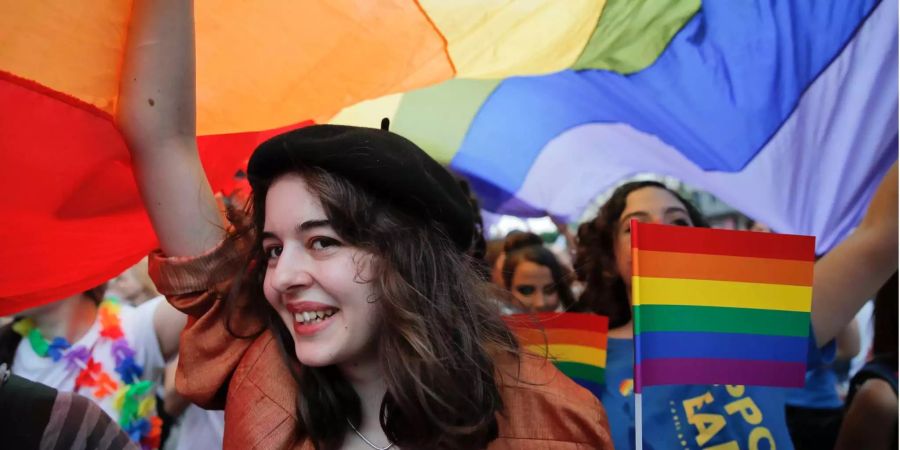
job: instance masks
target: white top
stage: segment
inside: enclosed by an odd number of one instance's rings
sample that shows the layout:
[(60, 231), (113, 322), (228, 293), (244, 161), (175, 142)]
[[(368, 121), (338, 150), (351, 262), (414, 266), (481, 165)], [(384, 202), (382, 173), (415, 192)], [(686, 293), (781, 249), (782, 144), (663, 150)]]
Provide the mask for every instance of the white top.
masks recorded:
[(177, 446), (177, 450), (221, 450), (223, 446), (224, 422), (224, 411), (216, 410), (206, 410), (192, 404), (186, 408), (183, 414)]
[[(153, 323), (153, 319), (156, 308), (164, 298), (160, 296), (135, 307), (122, 303), (120, 310), (120, 325), (129, 345), (135, 352), (135, 362), (143, 367), (142, 379), (162, 383), (165, 364)], [(17, 348), (12, 367), (12, 373), (33, 381), (41, 383), (61, 391), (75, 392), (94, 400), (114, 420), (118, 421), (118, 414), (113, 405), (115, 393), (111, 394), (100, 400), (93, 396), (93, 387), (84, 387), (76, 392), (75, 383), (80, 367), (69, 371), (65, 360), (55, 361), (51, 358), (38, 356), (32, 348), (27, 338), (23, 338)], [(100, 336), (99, 313), (98, 318), (81, 339), (72, 344), (72, 348), (82, 345), (89, 349), (94, 360), (102, 365), (103, 370), (122, 387), (124, 384), (115, 368), (115, 360), (111, 352), (113, 341)]]

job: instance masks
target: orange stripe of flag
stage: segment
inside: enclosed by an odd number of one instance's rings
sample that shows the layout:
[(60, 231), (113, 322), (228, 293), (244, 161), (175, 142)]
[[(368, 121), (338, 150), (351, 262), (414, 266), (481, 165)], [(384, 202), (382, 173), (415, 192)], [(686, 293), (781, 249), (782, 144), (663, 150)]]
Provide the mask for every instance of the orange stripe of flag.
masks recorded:
[(530, 328), (517, 328), (514, 330), (519, 339), (522, 346), (533, 345), (557, 344), (572, 345), (580, 345), (605, 350), (607, 347), (607, 341), (605, 333), (568, 329), (546, 329), (543, 333), (541, 330)]
[(647, 277), (728, 281), (806, 286), (812, 286), (814, 262), (809, 261), (760, 258), (752, 257), (670, 252), (635, 249), (634, 275)]

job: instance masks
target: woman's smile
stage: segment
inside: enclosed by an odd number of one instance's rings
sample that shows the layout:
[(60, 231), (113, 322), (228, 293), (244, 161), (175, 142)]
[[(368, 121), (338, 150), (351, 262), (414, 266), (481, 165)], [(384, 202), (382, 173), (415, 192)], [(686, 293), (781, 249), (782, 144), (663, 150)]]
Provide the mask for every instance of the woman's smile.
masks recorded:
[(334, 322), (335, 315), (341, 312), (339, 308), (313, 302), (303, 302), (299, 303), (286, 305), (286, 310), (293, 315), (294, 320), (293, 329), (298, 337), (311, 336), (327, 328), (330, 324)]

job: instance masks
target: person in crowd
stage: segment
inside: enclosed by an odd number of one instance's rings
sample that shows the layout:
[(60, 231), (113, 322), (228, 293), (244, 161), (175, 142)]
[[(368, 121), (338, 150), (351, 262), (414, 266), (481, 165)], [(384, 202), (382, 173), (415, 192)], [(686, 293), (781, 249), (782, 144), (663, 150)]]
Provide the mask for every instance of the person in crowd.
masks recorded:
[(207, 410), (199, 407), (178, 393), (175, 385), (177, 358), (166, 367), (163, 396), (164, 400), (163, 407), (169, 417), (176, 419), (175, 424), (168, 440), (164, 441), (166, 449), (181, 450), (221, 450), (223, 446), (224, 424), (224, 412), (220, 410)]
[[(627, 182), (617, 189), (589, 225), (580, 231), (579, 255), (580, 269), (586, 280), (586, 288), (577, 305), (578, 309), (608, 316), (610, 321), (606, 374), (606, 388), (601, 399), (609, 414), (611, 429), (616, 449), (634, 448), (633, 358), (634, 354), (631, 295), (631, 220), (680, 226), (706, 226), (706, 222), (696, 208), (664, 185), (655, 181)], [(643, 418), (644, 430), (645, 448), (682, 448), (688, 445), (703, 448), (792, 448), (785, 417), (785, 398), (789, 389), (717, 385), (713, 386), (651, 386), (643, 391)], [(833, 339), (850, 321), (858, 310), (897, 268), (897, 169), (895, 164), (881, 183), (870, 203), (863, 221), (854, 232), (815, 264), (808, 366), (813, 367), (834, 358)]]
[(538, 246), (543, 245), (543, 241), (540, 236), (534, 233), (517, 230), (513, 230), (507, 234), (503, 241), (502, 250), (496, 258), (492, 267), (491, 276), (492, 282), (497, 286), (503, 289), (507, 289), (505, 278), (504, 270), (506, 258), (508, 254), (519, 249), (530, 246)]
[(313, 126), (281, 134), (260, 145), (251, 156), (247, 173), (253, 192), (249, 216), (235, 218), (235, 232), (225, 235), (196, 150), (192, 2), (180, 0), (138, 0), (134, 5), (117, 120), (130, 148), (138, 186), (162, 247), (150, 257), (151, 277), (170, 302), (193, 316), (182, 336), (177, 383), (180, 392), (201, 405), (226, 407), (224, 444), (230, 448), (271, 448), (366, 449), (371, 448), (488, 449), (611, 448), (604, 409), (595, 397), (558, 372), (549, 361), (521, 352), (488, 294), (490, 285), (480, 278), (468, 253), (476, 233), (470, 204), (451, 175), (413, 143), (386, 130), (330, 125)]
[(133, 266), (114, 278), (109, 283), (109, 287), (107, 295), (121, 300), (133, 306), (137, 306), (158, 296), (159, 296), (148, 273), (148, 264), (146, 256)]
[(574, 297), (567, 281), (562, 267), (554, 254), (542, 245), (531, 245), (520, 249), (512, 251), (505, 259), (503, 270), (503, 278), (505, 286), (511, 293), (524, 310), (536, 312), (559, 312), (567, 310), (574, 304)]
[(100, 450), (137, 450), (141, 448), (94, 402), (83, 396), (70, 392), (62, 392), (39, 383), (11, 374), (5, 362), (0, 367), (0, 434), (4, 448), (25, 449), (81, 448)]
[[(669, 205), (661, 212), (665, 215), (663, 223), (682, 226), (709, 227), (707, 221), (695, 207), (658, 181), (629, 182), (619, 187), (602, 207), (595, 218), (580, 225), (577, 232), (575, 267), (576, 276), (585, 283), (584, 291), (578, 301), (578, 309), (607, 316), (610, 322), (611, 337), (630, 337), (631, 332), (630, 277), (620, 273), (630, 274), (630, 255), (629, 220), (633, 214), (638, 219), (647, 220), (650, 213), (643, 210), (662, 202)], [(633, 192), (648, 189), (631, 201), (637, 206), (629, 208), (628, 214), (624, 215), (628, 198)], [(647, 191), (658, 195), (650, 196)], [(646, 207), (640, 203), (648, 203)]]
[[(161, 298), (148, 274), (148, 265), (147, 258), (143, 257), (140, 261), (111, 280), (108, 284), (107, 296), (132, 306), (137, 306), (157, 298)], [(165, 443), (168, 437), (175, 418), (167, 413), (167, 409), (162, 396), (162, 384), (157, 380), (156, 400), (157, 404), (157, 413), (162, 423), (161, 430), (161, 442)], [(170, 365), (174, 371), (173, 362), (168, 362), (166, 371)]]
[(111, 417), (118, 422), (132, 439), (146, 448), (158, 448), (161, 440), (161, 421), (157, 415), (154, 384), (161, 382), (165, 361), (177, 353), (180, 333), (186, 322), (186, 316), (173, 308), (160, 297), (136, 308), (105, 296), (106, 283), (95, 288), (21, 313), (14, 322), (0, 329), (0, 363), (8, 364), (13, 374), (64, 392), (73, 392), (92, 399)]
[(528, 307), (522, 303), (511, 293), (506, 280), (507, 273), (504, 272), (505, 263), (508, 254), (523, 248), (530, 246), (543, 246), (543, 240), (535, 233), (518, 230), (513, 230), (508, 233), (501, 243), (501, 248), (499, 254), (494, 259), (491, 272), (491, 280), (496, 288), (493, 296), (498, 307), (502, 315), (520, 314), (528, 311)]
[(898, 274), (894, 273), (890, 280), (881, 288), (875, 298), (875, 334), (873, 340), (872, 357), (860, 371), (852, 378), (846, 401), (846, 414), (835, 445), (835, 450), (867, 449), (880, 450), (898, 449), (898, 394), (897, 385), (898, 361)]

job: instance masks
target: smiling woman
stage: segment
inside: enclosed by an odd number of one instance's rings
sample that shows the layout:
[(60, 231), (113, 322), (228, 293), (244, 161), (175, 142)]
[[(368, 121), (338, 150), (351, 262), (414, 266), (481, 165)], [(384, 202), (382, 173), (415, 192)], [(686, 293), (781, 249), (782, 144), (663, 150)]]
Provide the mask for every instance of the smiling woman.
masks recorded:
[[(472, 243), (474, 221), (466, 215), (464, 199), (447, 172), (423, 155), (412, 143), (386, 131), (332, 126), (315, 126), (286, 134), (262, 145), (251, 159), (248, 172), (253, 189), (253, 230), (260, 236), (257, 257), (261, 270), (250, 280), (262, 280), (261, 290), (249, 283), (245, 291), (250, 298), (261, 291), (276, 316), (270, 322), (283, 345), (299, 360), (300, 412), (312, 438), (328, 446), (340, 444), (347, 432), (347, 422), (373, 441), (412, 445), (483, 446), (496, 432), (493, 415), (503, 403), (492, 375), (497, 361), (518, 358), (514, 340), (499, 319), (464, 252)], [(423, 172), (407, 174), (420, 188), (399, 193), (387, 180), (401, 168), (395, 163), (380, 163), (375, 171), (360, 174), (356, 172), (391, 153), (400, 164), (421, 163)], [(413, 212), (401, 203), (433, 205)], [(457, 209), (461, 214), (436, 214), (437, 204), (442, 211)], [(359, 182), (375, 177), (365, 188)]]
[(374, 336), (380, 317), (379, 305), (372, 301), (372, 289), (370, 279), (371, 254), (343, 244), (331, 225), (318, 199), (303, 178), (295, 174), (287, 174), (279, 178), (270, 188), (265, 201), (265, 223), (262, 235), (262, 249), (266, 260), (263, 287), (264, 295), (292, 336), (297, 359), (304, 365), (314, 367), (345, 364), (349, 359), (359, 368), (363, 356), (367, 357), (366, 370), (378, 371)]
[(194, 316), (183, 334), (177, 381), (180, 392), (205, 407), (226, 408), (225, 447), (346, 449), (379, 448), (492, 449), (611, 448), (605, 411), (596, 399), (542, 359), (520, 353), (515, 338), (499, 316), (488, 282), (482, 280), (469, 255), (476, 229), (469, 201), (452, 176), (414, 143), (386, 130), (320, 124), (274, 136), (255, 150), (246, 169), (253, 194), (247, 213), (233, 215), (234, 229), (226, 234), (198, 159), (193, 128), (193, 80), (189, 75), (193, 66), (190, 1), (179, 0), (136, 1), (136, 24), (125, 62), (119, 123), (131, 149), (139, 187), (162, 247), (151, 256), (151, 272), (158, 287), (173, 305)]

